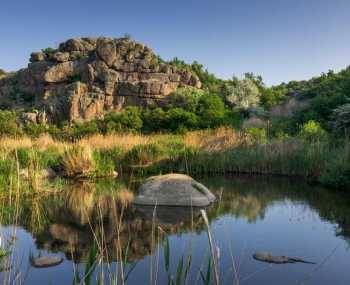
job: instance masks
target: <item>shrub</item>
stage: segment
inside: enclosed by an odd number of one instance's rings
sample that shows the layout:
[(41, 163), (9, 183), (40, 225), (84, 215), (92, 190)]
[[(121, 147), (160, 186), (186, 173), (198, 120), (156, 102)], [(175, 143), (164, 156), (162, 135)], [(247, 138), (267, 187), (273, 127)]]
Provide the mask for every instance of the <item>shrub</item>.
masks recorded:
[(285, 87), (282, 85), (278, 87), (264, 88), (261, 91), (261, 104), (267, 109), (282, 103), (287, 98), (286, 95), (287, 91)]
[(92, 150), (88, 146), (84, 146), (74, 145), (74, 146), (66, 150), (62, 156), (60, 165), (61, 165), (63, 175), (67, 177), (87, 177), (92, 175), (95, 169), (95, 163), (94, 163)]
[(175, 132), (182, 133), (188, 130), (194, 129), (196, 128), (198, 124), (198, 120), (197, 115), (193, 113), (185, 110), (181, 108), (173, 108), (175, 109), (170, 109), (167, 113), (166, 120), (167, 118), (167, 127), (170, 131)]
[(240, 80), (234, 78), (227, 88), (227, 93), (226, 100), (229, 104), (235, 108), (242, 110), (247, 110), (251, 107), (257, 107), (260, 101), (260, 91), (256, 85), (251, 79), (247, 78)]
[(167, 130), (167, 112), (161, 108), (157, 108), (153, 109), (145, 109), (142, 114), (143, 122), (143, 131), (148, 132), (160, 131)]
[(2, 111), (0, 109), (0, 136), (4, 136), (5, 135), (9, 136), (13, 136), (21, 134), (21, 129), (18, 127), (17, 122), (17, 117), (15, 112), (6, 110)]
[(105, 133), (114, 132), (132, 132), (139, 131), (142, 127), (143, 123), (140, 110), (138, 107), (128, 106), (123, 111), (119, 112), (114, 112), (110, 113), (106, 116), (104, 121), (105, 127)]
[(217, 126), (223, 124), (225, 116), (226, 111), (224, 103), (220, 97), (216, 95), (208, 94), (201, 97), (198, 103), (198, 109), (197, 114), (199, 118), (199, 122), (198, 123), (200, 127), (205, 128), (209, 128)]
[(23, 129), (25, 133), (26, 134), (32, 137), (36, 138), (38, 137), (47, 131), (46, 126), (42, 124), (28, 123), (26, 124), (25, 124)]
[(341, 133), (348, 134), (350, 133), (350, 102), (346, 104), (342, 105), (334, 110), (332, 117), (333, 121), (333, 125), (336, 131)]
[(311, 120), (302, 125), (302, 126), (300, 130), (299, 135), (302, 139), (312, 142), (324, 140), (328, 139), (327, 138), (327, 134), (325, 130), (321, 127), (320, 123), (319, 123), (315, 121)]
[(42, 49), (43, 54), (44, 53), (49, 57), (53, 55), (56, 51), (57, 50), (50, 47), (46, 47), (48, 48)]
[(350, 190), (350, 150), (349, 145), (345, 145), (345, 147), (337, 150), (337, 152), (332, 155), (329, 160), (326, 161), (325, 169), (322, 173), (320, 178), (320, 182), (326, 186), (338, 189), (345, 189)]
[(141, 144), (143, 145), (138, 145), (134, 147), (129, 151), (126, 153), (123, 159), (123, 163), (126, 165), (136, 166), (140, 166), (147, 165), (156, 161), (162, 156), (164, 152), (161, 146), (157, 144)]
[(252, 127), (247, 129), (246, 128), (246, 133), (252, 138), (253, 142), (261, 144), (266, 144), (268, 140), (267, 139), (267, 133), (265, 128)]
[(195, 112), (198, 106), (199, 99), (205, 94), (205, 91), (192, 87), (183, 87), (185, 88), (180, 88), (173, 92), (170, 96), (170, 102), (169, 102), (173, 107), (177, 107), (185, 109), (187, 111), (191, 112)]
[(93, 152), (93, 156), (95, 164), (95, 173), (97, 177), (112, 176), (115, 174), (116, 167), (116, 163), (121, 154), (121, 150), (116, 148), (112, 149), (106, 150), (96, 150)]

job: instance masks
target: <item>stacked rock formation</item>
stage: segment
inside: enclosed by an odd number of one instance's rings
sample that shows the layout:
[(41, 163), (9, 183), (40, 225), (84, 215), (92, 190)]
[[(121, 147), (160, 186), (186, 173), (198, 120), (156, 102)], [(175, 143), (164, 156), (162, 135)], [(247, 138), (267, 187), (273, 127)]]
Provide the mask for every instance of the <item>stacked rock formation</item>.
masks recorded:
[(150, 48), (126, 38), (116, 39), (102, 37), (98, 38), (82, 38), (72, 39), (60, 44), (58, 49), (47, 49), (40, 52), (32, 53), (28, 67), (19, 71), (12, 76), (8, 76), (0, 80), (0, 104), (2, 108), (9, 108), (18, 107), (35, 110), (24, 114), (27, 120), (44, 123), (56, 123), (61, 121), (80, 122), (103, 117), (105, 113), (113, 110), (118, 111), (128, 105), (146, 106), (152, 104), (161, 105), (166, 103), (167, 96), (181, 86), (191, 86), (200, 88), (201, 84), (197, 76), (186, 70), (181, 71), (172, 66), (161, 61)]

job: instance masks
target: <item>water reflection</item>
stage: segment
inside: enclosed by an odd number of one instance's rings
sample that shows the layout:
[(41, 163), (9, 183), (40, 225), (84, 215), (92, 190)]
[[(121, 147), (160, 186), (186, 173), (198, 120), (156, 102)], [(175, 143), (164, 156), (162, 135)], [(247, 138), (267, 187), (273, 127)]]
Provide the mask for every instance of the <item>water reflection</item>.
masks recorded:
[[(118, 179), (93, 182), (89, 181), (82, 181), (75, 183), (68, 183), (63, 192), (52, 195), (37, 196), (22, 198), (18, 223), (33, 235), (37, 249), (52, 252), (63, 252), (67, 260), (77, 263), (86, 262), (92, 247), (97, 243), (103, 250), (104, 254), (103, 259), (107, 262), (125, 260), (131, 262), (140, 260), (155, 253), (166, 234), (175, 234), (181, 238), (184, 233), (205, 233), (204, 223), (199, 213), (199, 209), (172, 207), (157, 207), (154, 213), (154, 207), (136, 207), (132, 204), (138, 184), (125, 180)], [(196, 179), (208, 187), (220, 200), (207, 209), (208, 216), (213, 225), (218, 220), (222, 221), (224, 217), (229, 217), (230, 221), (242, 220), (247, 224), (258, 224), (266, 219), (267, 212), (275, 206), (283, 207), (288, 204), (299, 205), (299, 211), (304, 207), (317, 214), (320, 218), (334, 226), (334, 235), (350, 242), (350, 217), (349, 196), (344, 194), (329, 191), (295, 180), (259, 177), (241, 177), (200, 177)], [(248, 233), (241, 232), (241, 238), (249, 238)], [(2, 219), (2, 224), (10, 224), (11, 220)], [(216, 237), (220, 240), (222, 233), (216, 233)], [(252, 234), (258, 234), (257, 228)], [(280, 229), (272, 228), (276, 232)]]

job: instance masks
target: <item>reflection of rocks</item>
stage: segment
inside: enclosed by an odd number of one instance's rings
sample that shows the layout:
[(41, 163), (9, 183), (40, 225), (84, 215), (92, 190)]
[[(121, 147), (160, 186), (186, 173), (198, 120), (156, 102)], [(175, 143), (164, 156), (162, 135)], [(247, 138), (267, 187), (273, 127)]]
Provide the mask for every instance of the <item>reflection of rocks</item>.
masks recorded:
[(209, 205), (215, 201), (215, 197), (204, 185), (199, 183), (189, 176), (182, 174), (169, 174), (149, 177), (144, 182), (139, 189), (139, 194), (134, 201), (135, 204), (142, 205), (178, 206), (197, 207), (204, 207)]
[(154, 212), (155, 210), (155, 217), (157, 222), (161, 224), (178, 224), (191, 223), (192, 219), (197, 219), (200, 215), (200, 208), (182, 207), (156, 206), (156, 208), (152, 206), (148, 206), (134, 205), (135, 209), (142, 214), (142, 216), (148, 220), (152, 220)]
[[(141, 259), (145, 256), (153, 253), (162, 237), (160, 228), (169, 234), (177, 234), (192, 231), (199, 233), (205, 229), (203, 221), (196, 211), (191, 212), (191, 208), (167, 207), (157, 206), (154, 242), (152, 244), (152, 230), (153, 206), (136, 206), (132, 204), (134, 194), (123, 184), (115, 181), (106, 183), (101, 181), (97, 183), (83, 182), (68, 186), (65, 192), (53, 197), (30, 199), (22, 202), (21, 209), (20, 224), (33, 233), (39, 248), (44, 248), (50, 251), (60, 251), (65, 253), (67, 258), (82, 261), (87, 259), (90, 250), (94, 242), (94, 234), (100, 239), (104, 236), (104, 241), (109, 260), (120, 260), (120, 248), (124, 253), (127, 247), (129, 261)], [(299, 181), (282, 179), (237, 177), (226, 179), (216, 178), (200, 179), (218, 198), (218, 202), (212, 205), (207, 211), (209, 219), (213, 220), (222, 215), (227, 215), (253, 222), (264, 218), (265, 212), (271, 204), (287, 200), (294, 202), (301, 201), (319, 213), (320, 217), (337, 225), (337, 233), (346, 239), (350, 239), (350, 219), (349, 196), (343, 195), (309, 186)], [(34, 218), (38, 218), (38, 210), (42, 210), (46, 217), (48, 226), (42, 226), (36, 232), (33, 228)]]
[[(123, 188), (112, 191), (99, 193), (92, 183), (83, 182), (68, 188), (63, 194), (50, 201), (45, 205), (49, 218), (53, 223), (44, 231), (37, 236), (37, 245), (48, 250), (61, 251), (65, 253), (68, 258), (77, 261), (85, 261), (94, 242), (95, 235), (99, 239), (103, 238), (103, 243), (107, 246), (108, 260), (120, 260), (120, 249), (124, 252), (128, 247), (128, 260), (138, 260), (152, 253), (158, 245), (152, 241), (152, 221), (153, 207), (135, 207), (131, 205), (133, 193)], [(158, 207), (154, 236), (160, 239), (158, 225), (167, 233), (173, 233), (178, 232), (185, 228), (189, 229), (193, 221), (199, 221), (198, 211), (191, 212), (190, 208), (185, 209), (181, 208)]]

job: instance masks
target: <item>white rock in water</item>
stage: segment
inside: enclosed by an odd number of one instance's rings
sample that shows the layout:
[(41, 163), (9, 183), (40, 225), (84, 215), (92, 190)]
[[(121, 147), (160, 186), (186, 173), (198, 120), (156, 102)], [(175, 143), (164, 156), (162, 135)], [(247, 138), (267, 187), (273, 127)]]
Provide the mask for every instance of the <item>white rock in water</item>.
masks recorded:
[(145, 180), (145, 182), (139, 187), (139, 195), (134, 199), (134, 204), (143, 205), (176, 206), (185, 206), (204, 207), (210, 205), (216, 198), (205, 186), (199, 183), (189, 176), (181, 174), (166, 174), (168, 175), (153, 176)]

